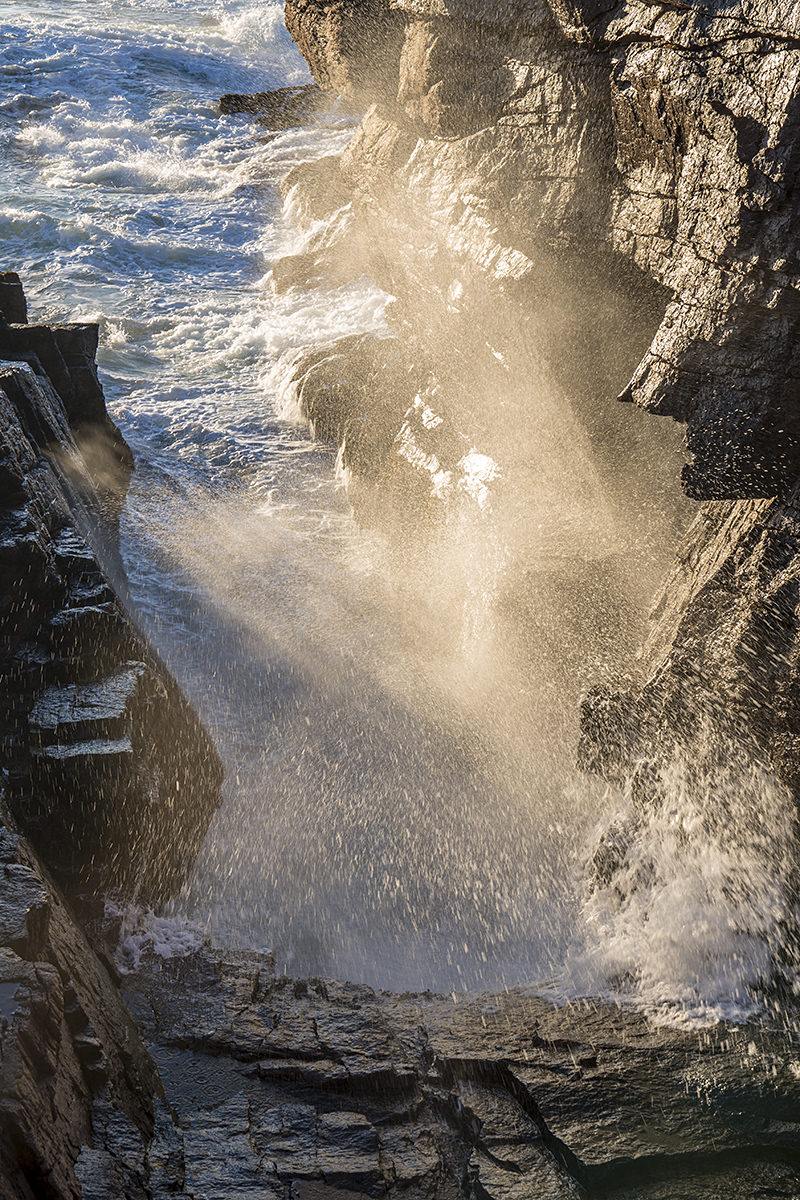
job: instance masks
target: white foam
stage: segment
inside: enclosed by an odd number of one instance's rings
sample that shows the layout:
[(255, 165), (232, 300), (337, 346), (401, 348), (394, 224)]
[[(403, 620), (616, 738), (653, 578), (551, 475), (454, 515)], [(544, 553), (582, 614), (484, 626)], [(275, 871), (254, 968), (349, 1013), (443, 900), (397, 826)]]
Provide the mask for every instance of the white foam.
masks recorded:
[[(572, 993), (605, 995), (643, 1007), (660, 1022), (699, 1026), (722, 1020), (744, 1020), (763, 1007), (765, 991), (776, 973), (786, 970), (780, 960), (785, 927), (791, 916), (790, 866), (783, 850), (794, 838), (795, 815), (789, 791), (724, 741), (719, 744), (716, 763), (702, 772), (681, 757), (662, 769), (651, 807), (637, 813), (630, 801), (591, 837), (594, 848), (606, 834), (621, 848), (621, 864), (608, 881), (593, 887), (583, 907), (583, 932), (570, 954), (565, 978)], [(707, 733), (697, 751), (698, 761), (711, 744)]]
[(134, 973), (139, 969), (143, 956), (151, 953), (167, 960), (186, 957), (200, 949), (204, 942), (203, 932), (198, 926), (179, 917), (158, 915), (151, 909), (132, 904), (121, 910), (109, 900), (106, 905), (106, 916), (122, 916), (118, 945), (115, 958), (117, 967), (121, 974)]

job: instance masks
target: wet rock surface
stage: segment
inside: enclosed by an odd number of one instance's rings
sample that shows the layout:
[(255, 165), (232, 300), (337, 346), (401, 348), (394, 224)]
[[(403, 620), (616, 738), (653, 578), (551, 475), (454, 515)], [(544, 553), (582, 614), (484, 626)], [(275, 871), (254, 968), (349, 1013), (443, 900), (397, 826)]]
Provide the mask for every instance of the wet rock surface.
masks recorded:
[(264, 955), (217, 955), (207, 948), (184, 960), (150, 960), (125, 980), (124, 993), (159, 1069), (183, 1139), (184, 1185), (191, 1195), (216, 1196), (223, 1178), (229, 1194), (336, 1198), (342, 1195), (499, 1198), (640, 1197), (795, 1197), (800, 1183), (800, 1088), (784, 1030), (716, 1027), (699, 1034), (652, 1028), (642, 1016), (590, 1001), (560, 1008), (523, 989), (496, 996), (395, 995), (326, 980), (275, 979)]
[(286, 21), (289, 31), (309, 63), (314, 77), (322, 87), (361, 100), (391, 95), (393, 79), (402, 44), (403, 20), (385, 0), (299, 0), (286, 6)]
[[(538, 498), (505, 430), (534, 450), (540, 432), (561, 421), (573, 446), (573, 470), (583, 481), (596, 469), (613, 512), (643, 515), (635, 549), (609, 592), (636, 593), (630, 580), (665, 578), (639, 660), (628, 664), (624, 683), (597, 687), (587, 672), (581, 763), (629, 786), (640, 813), (660, 795), (658, 772), (680, 755), (702, 764), (693, 783), (703, 806), (709, 771), (725, 745), (798, 798), (798, 626), (796, 492), (800, 470), (797, 405), (797, 120), (800, 31), (795, 10), (768, 3), (641, 3), (637, 0), (533, 0), (489, 5), (480, 0), (392, 0), (384, 10), (403, 22), (400, 56), (386, 61), (383, 91), (339, 161), (292, 172), (299, 217), (320, 221), (328, 189), (329, 261), (345, 253), (394, 298), (386, 313), (403, 355), (432, 375), (439, 403), (477, 451), (494, 459), (510, 493)], [(359, 60), (313, 5), (287, 0), (287, 22), (322, 86), (342, 91), (341, 58), (355, 74)], [(592, 525), (593, 505), (577, 506), (590, 556), (603, 536)], [(633, 409), (679, 422), (686, 436), (681, 450), (669, 422), (634, 422)], [(640, 630), (623, 617), (618, 624), (621, 651), (638, 641)], [(568, 511), (575, 492), (554, 486), (561, 510)], [(548, 443), (544, 462), (559, 459), (558, 440)], [(676, 498), (678, 480), (691, 505)], [(588, 575), (577, 590), (592, 591)]]
[[(107, 415), (94, 361), (97, 327), (0, 325), (0, 568), (0, 1018), (0, 1196), (22, 1200), (59, 1200), (81, 1196), (106, 1200), (170, 1194), (169, 1118), (155, 1069), (119, 996), (117, 971), (103, 943), (91, 946), (71, 904), (78, 901), (83, 921), (101, 916), (107, 889), (156, 901), (179, 886), (218, 800), (220, 766), (205, 733), (172, 679), (139, 634), (119, 598), (116, 526), (132, 462), (129, 450)], [(9, 273), (0, 278), (0, 296), (6, 316), (25, 317), (20, 281)]]
[(258, 117), (260, 123), (271, 130), (279, 130), (306, 123), (323, 110), (330, 107), (330, 97), (315, 84), (275, 89), (265, 92), (246, 94), (227, 94), (221, 97), (219, 103), (220, 113), (227, 115), (243, 113)]
[(0, 272), (0, 312), (6, 323), (23, 324), (27, 323), (27, 304), (21, 281), (17, 273), (12, 271)]
[(0, 592), (0, 667), (5, 681), (0, 708), (5, 801), (23, 830), (70, 892), (137, 888), (142, 900), (164, 898), (180, 883), (218, 801), (220, 768), (212, 746), (177, 686), (134, 627), (91, 543), (117, 576), (116, 524), (131, 465), (130, 453), (106, 413), (94, 360), (96, 326), (0, 326), (0, 352), (21, 357), (0, 362), (0, 554), (4, 582)]
[[(321, 435), (339, 441), (344, 467), (368, 482), (395, 476), (425, 504), (471, 452), (503, 460), (494, 407), (481, 398), (500, 395), (512, 431), (541, 417), (521, 379), (546, 381), (548, 411), (570, 411), (626, 503), (641, 473), (658, 509), (673, 509), (669, 482), (681, 474), (688, 495), (705, 501), (664, 591), (636, 689), (599, 695), (586, 705), (586, 756), (617, 779), (694, 718), (709, 696), (794, 791), (798, 791), (796, 482), (800, 467), (796, 426), (796, 85), (800, 28), (786, 6), (523, 0), (370, 0), (357, 4), (289, 0), (286, 19), (321, 86), (374, 105), (342, 159), (292, 173), (295, 199), (308, 218), (327, 221), (307, 255), (279, 266), (275, 284), (286, 289), (366, 272), (393, 296), (392, 338), (341, 343), (296, 363), (297, 402)], [(216, 760), (176, 687), (132, 626), (93, 548), (105, 536), (109, 563), (129, 455), (106, 415), (95, 369), (96, 327), (30, 325), (19, 281), (7, 272), (0, 283), (0, 517), (3, 805), (31, 841), (0, 831), (0, 1195), (12, 1197), (265, 1197), (324, 1200), (364, 1195), (518, 1200), (584, 1196), (665, 1200), (800, 1195), (800, 1108), (796, 1032), (757, 1026), (690, 1033), (652, 1029), (643, 1016), (589, 1003), (560, 1008), (521, 990), (494, 997), (392, 996), (347, 983), (274, 979), (268, 957), (200, 952), (183, 961), (148, 960), (123, 988), (141, 1035), (120, 1002), (112, 963), (91, 949), (46, 867), (74, 892), (140, 881), (154, 899), (175, 887), (212, 813)], [(685, 424), (691, 461), (684, 471), (670, 432), (644, 433), (616, 396)], [(290, 96), (266, 120), (296, 119)]]
[[(121, 1000), (114, 977), (98, 957), (31, 847), (5, 826), (0, 826), (0, 1196), (25, 1200), (79, 1196), (80, 1159), (86, 1155), (102, 1158), (123, 1176), (126, 1157), (112, 1135), (110, 1125), (124, 1131), (128, 1143), (143, 1148), (152, 1139), (156, 1107), (161, 1090), (156, 1071)], [(110, 1197), (139, 1195), (134, 1189), (107, 1190), (96, 1194)]]

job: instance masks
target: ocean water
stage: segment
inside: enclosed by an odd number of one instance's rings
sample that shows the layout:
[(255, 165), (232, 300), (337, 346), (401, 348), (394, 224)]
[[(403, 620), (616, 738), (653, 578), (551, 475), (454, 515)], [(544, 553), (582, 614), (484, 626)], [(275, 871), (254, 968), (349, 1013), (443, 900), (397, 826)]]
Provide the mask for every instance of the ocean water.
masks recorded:
[[(345, 976), (381, 986), (448, 990), (548, 982), (560, 993), (624, 993), (662, 1013), (740, 1016), (752, 1010), (752, 988), (766, 973), (785, 913), (782, 896), (766, 885), (730, 905), (730, 873), (763, 882), (769, 869), (763, 847), (731, 849), (706, 838), (676, 782), (677, 807), (653, 817), (646, 836), (653, 877), (629, 904), (608, 893), (586, 898), (584, 865), (600, 828), (626, 802), (574, 770), (575, 702), (584, 680), (537, 668), (537, 647), (523, 654), (493, 608), (506, 563), (486, 512), (455, 526), (442, 573), (426, 589), (379, 537), (358, 530), (336, 473), (334, 454), (292, 420), (284, 381), (286, 361), (297, 348), (358, 331), (383, 329), (385, 297), (368, 281), (277, 296), (270, 287), (270, 263), (302, 245), (303, 234), (282, 210), (277, 184), (295, 163), (343, 149), (353, 130), (348, 118), (334, 114), (310, 128), (271, 134), (245, 116), (219, 116), (218, 96), (308, 81), (306, 68), (286, 35), (279, 3), (144, 0), (86, 5), (73, 0), (2, 1), (0, 60), (0, 238), (4, 266), (21, 272), (35, 317), (100, 321), (100, 364), (110, 407), (138, 462), (121, 530), (133, 609), (204, 718), (226, 765), (224, 800), (185, 887), (165, 915), (132, 922), (132, 954), (146, 944), (192, 946), (196, 930), (223, 944), (274, 950), (279, 971)], [(757, 798), (783, 820), (785, 800), (765, 787)], [(550, 628), (539, 638), (551, 648), (560, 631)]]

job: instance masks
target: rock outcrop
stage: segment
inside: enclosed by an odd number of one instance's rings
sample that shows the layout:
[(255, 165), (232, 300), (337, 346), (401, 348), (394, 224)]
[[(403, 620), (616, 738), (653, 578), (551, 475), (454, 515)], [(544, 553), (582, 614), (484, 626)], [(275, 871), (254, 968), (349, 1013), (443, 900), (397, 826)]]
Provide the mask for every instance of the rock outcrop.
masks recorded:
[[(641, 294), (650, 298), (656, 325), (624, 396), (647, 409), (686, 422), (692, 462), (685, 470), (685, 486), (696, 498), (762, 497), (793, 486), (799, 474), (792, 402), (796, 278), (791, 232), (795, 203), (797, 17), (768, 4), (566, 3), (531, 0), (514, 4), (443, 3), (438, 0), (384, 0), (385, 16), (403, 14), (406, 32), (396, 75), (385, 80), (389, 100), (369, 114), (342, 164), (357, 197), (371, 197), (374, 217), (385, 222), (390, 199), (406, 201), (385, 228), (409, 215), (437, 229), (442, 248), (477, 257), (487, 277), (535, 280), (536, 262), (552, 254), (550, 280), (539, 278), (535, 294), (541, 307), (557, 305), (573, 283), (596, 289), (605, 271), (611, 291), (638, 278)], [(329, 63), (347, 53), (319, 19), (305, 32), (305, 6), (289, 0), (286, 20), (321, 82), (337, 85), (319, 66), (322, 39)], [(352, 6), (334, 3), (325, 12), (345, 14)]]
[(285, 9), (287, 26), (294, 39), (299, 42), (316, 80), (324, 88), (356, 99), (373, 98), (391, 93), (392, 79), (401, 50), (404, 25), (401, 15), (391, 12), (384, 0), (357, 0), (329, 3), (324, 0), (300, 0)]
[(315, 84), (275, 89), (265, 92), (246, 94), (231, 93), (223, 95), (219, 101), (220, 112), (225, 115), (245, 113), (258, 118), (260, 123), (270, 130), (279, 130), (306, 123), (330, 105), (330, 97)]
[(163, 1113), (163, 1094), (158, 1075), (123, 1004), (109, 968), (99, 960), (63, 899), (28, 845), (6, 827), (0, 825), (0, 1196), (7, 1200), (61, 1200), (80, 1195), (113, 1198), (147, 1194), (142, 1189), (150, 1174), (145, 1163), (145, 1147), (152, 1141), (159, 1113)]
[[(370, 9), (373, 22), (403, 20), (402, 52), (383, 58), (383, 88), (337, 166), (326, 160), (292, 176), (299, 212), (320, 217), (323, 183), (329, 190), (329, 260), (347, 254), (394, 298), (386, 313), (404, 353), (434, 375), (460, 433), (494, 460), (512, 492), (525, 486), (512, 441), (535, 459), (538, 436), (559, 424), (571, 447), (546, 439), (547, 457), (573, 476), (557, 500), (563, 510), (595, 470), (613, 515), (639, 514), (623, 580), (667, 573), (643, 652), (620, 688), (598, 687), (585, 700), (581, 757), (584, 764), (651, 794), (654, 768), (682, 754), (698, 755), (698, 726), (716, 725), (703, 753), (723, 755), (732, 744), (799, 798), (797, 489), (800, 478), (800, 419), (797, 399), (800, 265), (797, 259), (800, 27), (796, 11), (765, 2), (643, 3), (639, 0), (384, 0)], [(322, 86), (343, 87), (338, 64), (348, 50), (332, 29), (352, 6), (326, 4), (324, 20), (311, 21), (312, 5), (287, 0), (287, 22)], [(635, 411), (668, 417), (686, 428), (682, 453), (667, 423), (635, 421)], [(590, 528), (597, 491), (579, 509), (577, 524)], [(400, 453), (402, 420), (396, 426), (389, 453)]]
[(0, 1052), (0, 1197), (7, 1200), (130, 1200), (175, 1194), (172, 1156), (178, 1144), (157, 1071), (119, 995), (117, 968), (102, 941), (92, 946), (83, 926), (102, 915), (106, 893), (153, 902), (170, 895), (183, 879), (218, 801), (221, 770), (214, 749), (176, 684), (139, 633), (119, 597), (123, 589), (116, 536), (133, 456), (107, 413), (95, 365), (96, 325), (29, 325), (20, 279), (9, 271), (0, 280), (0, 531)]
[[(0, 668), (4, 681), (0, 719), (4, 803), (45, 862), (72, 895), (116, 890), (152, 903), (171, 894), (183, 879), (218, 801), (220, 767), (212, 745), (177, 686), (133, 624), (111, 580), (119, 577), (116, 527), (132, 463), (130, 452), (107, 414), (95, 363), (96, 325), (34, 326), (20, 323), (0, 325), (0, 559), (4, 571), (0, 593)], [(23, 315), (18, 288), (11, 315)]]

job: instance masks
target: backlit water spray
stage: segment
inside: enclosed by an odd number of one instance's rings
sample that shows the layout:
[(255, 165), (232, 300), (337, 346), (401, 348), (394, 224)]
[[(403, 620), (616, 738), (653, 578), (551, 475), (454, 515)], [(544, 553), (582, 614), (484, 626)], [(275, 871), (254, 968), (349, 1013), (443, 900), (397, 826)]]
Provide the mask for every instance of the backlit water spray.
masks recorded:
[[(218, 95), (306, 81), (305, 68), (287, 40), (279, 3), (209, 5), (203, 0), (140, 0), (82, 8), (59, 0), (4, 5), (8, 34), (0, 54), (0, 226), (8, 265), (23, 272), (32, 302), (44, 318), (99, 318), (109, 405), (136, 453), (137, 468), (123, 521), (122, 546), (135, 612), (200, 711), (226, 764), (225, 798), (184, 890), (167, 914), (126, 926), (129, 963), (148, 945), (179, 953), (204, 932), (226, 945), (274, 949), (279, 970), (347, 976), (384, 986), (453, 989), (558, 980), (561, 993), (614, 992), (658, 1008), (682, 1005), (695, 1015), (748, 1013), (786, 925), (790, 881), (774, 852), (789, 837), (786, 798), (769, 780), (724, 771), (701, 786), (678, 762), (659, 792), (671, 798), (645, 810), (574, 768), (577, 702), (594, 672), (610, 667), (609, 625), (627, 645), (635, 641), (651, 571), (637, 567), (636, 542), (579, 426), (546, 394), (512, 398), (528, 421), (465, 451), (441, 527), (422, 550), (358, 530), (335, 472), (335, 454), (285, 414), (284, 365), (297, 349), (361, 331), (385, 332), (385, 296), (367, 281), (276, 295), (269, 286), (270, 264), (314, 235), (282, 214), (277, 184), (300, 161), (342, 151), (353, 131), (345, 117), (273, 135), (215, 109)], [(601, 837), (597, 825), (624, 829), (617, 875), (587, 890), (585, 865)], [(765, 828), (708, 824), (709, 795), (734, 816), (768, 811)], [(613, 594), (617, 617), (602, 607)]]

